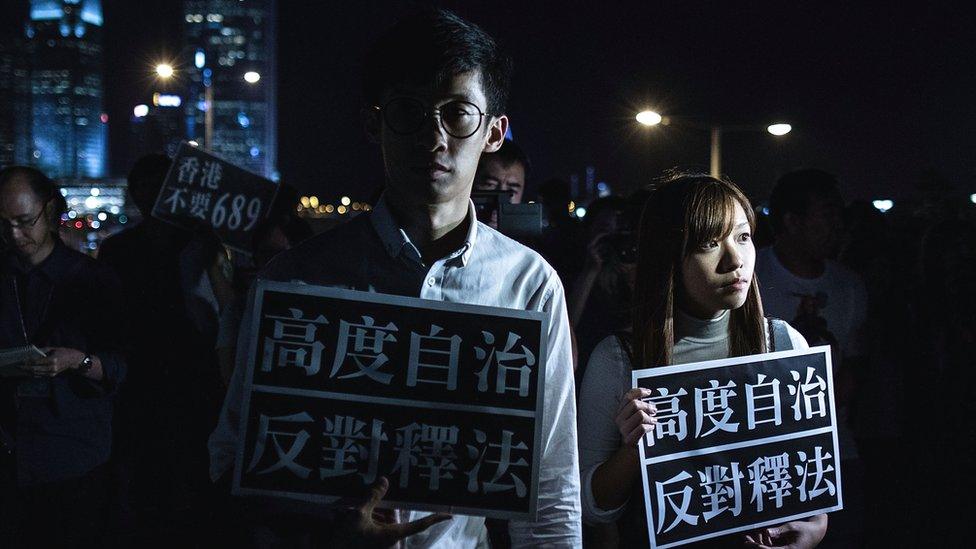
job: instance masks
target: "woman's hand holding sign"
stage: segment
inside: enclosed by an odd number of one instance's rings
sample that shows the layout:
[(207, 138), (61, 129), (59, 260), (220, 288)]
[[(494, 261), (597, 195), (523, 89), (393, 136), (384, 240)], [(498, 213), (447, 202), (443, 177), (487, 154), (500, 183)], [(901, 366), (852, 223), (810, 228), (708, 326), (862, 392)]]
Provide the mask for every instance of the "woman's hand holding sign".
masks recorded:
[(644, 388), (633, 388), (623, 395), (615, 421), (624, 447), (635, 447), (636, 443), (648, 432), (654, 429), (657, 422), (656, 417), (657, 411), (655, 405), (642, 399), (651, 396), (651, 390)]

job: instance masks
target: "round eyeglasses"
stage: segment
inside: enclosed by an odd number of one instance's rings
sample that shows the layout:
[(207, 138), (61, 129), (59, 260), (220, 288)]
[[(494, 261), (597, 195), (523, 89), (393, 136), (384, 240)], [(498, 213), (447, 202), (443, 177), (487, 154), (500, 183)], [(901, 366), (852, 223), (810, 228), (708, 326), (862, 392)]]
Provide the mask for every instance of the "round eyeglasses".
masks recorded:
[(379, 111), (388, 128), (393, 132), (400, 135), (406, 135), (418, 132), (424, 125), (429, 115), (437, 116), (444, 131), (453, 137), (463, 139), (474, 135), (480, 127), (483, 118), (489, 114), (484, 112), (476, 105), (467, 101), (455, 100), (445, 103), (439, 107), (429, 108), (422, 102), (416, 99), (408, 97), (399, 97), (391, 100), (382, 107), (374, 106), (375, 110)]

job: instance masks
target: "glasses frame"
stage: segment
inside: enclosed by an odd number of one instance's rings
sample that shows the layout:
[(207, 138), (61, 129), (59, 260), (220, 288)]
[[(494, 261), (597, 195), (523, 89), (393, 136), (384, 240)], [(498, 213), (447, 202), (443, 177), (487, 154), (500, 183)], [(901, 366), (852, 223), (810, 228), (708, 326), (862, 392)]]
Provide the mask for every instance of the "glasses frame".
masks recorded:
[[(414, 130), (405, 132), (397, 131), (389, 121), (386, 113), (389, 105), (395, 101), (408, 100), (415, 101), (423, 107), (423, 102), (409, 97), (397, 97), (388, 101), (382, 106), (375, 105), (371, 107), (382, 117), (384, 123), (394, 134), (401, 135), (410, 135), (419, 132), (424, 126), (429, 116), (436, 116), (439, 122), (440, 127), (449, 135), (458, 139), (466, 139), (476, 134), (481, 127), (482, 123), (486, 116), (493, 116), (493, 114), (488, 112), (483, 112), (479, 106), (469, 101), (461, 100), (452, 100), (445, 103), (440, 107), (430, 107), (424, 109), (424, 117)], [(478, 124), (468, 135), (459, 135), (452, 133), (445, 124), (441, 112), (441, 108), (452, 103), (463, 103), (471, 106), (478, 111)]]
[(5, 233), (15, 229), (22, 230), (28, 228), (32, 228), (37, 224), (39, 220), (45, 213), (47, 205), (46, 202), (38, 214), (34, 216), (33, 220), (15, 223), (5, 220), (0, 220), (0, 228)]

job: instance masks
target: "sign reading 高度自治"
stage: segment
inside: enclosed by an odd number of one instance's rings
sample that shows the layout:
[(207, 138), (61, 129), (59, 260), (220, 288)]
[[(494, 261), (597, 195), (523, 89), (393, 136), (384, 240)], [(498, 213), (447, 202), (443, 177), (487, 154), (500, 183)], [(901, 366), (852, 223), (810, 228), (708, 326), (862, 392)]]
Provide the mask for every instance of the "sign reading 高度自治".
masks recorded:
[(327, 503), (348, 496), (361, 496), (380, 475), (389, 478), (389, 489), (382, 506), (480, 515), (507, 519), (530, 520), (535, 518), (541, 447), (547, 323), (544, 313), (441, 302), (332, 288), (258, 280), (249, 311), (244, 396), (233, 490), (235, 494), (280, 496)]
[(632, 373), (633, 386), (651, 389), (652, 395), (644, 400), (655, 404), (657, 425), (639, 442), (647, 523), (651, 547), (661, 549), (796, 520), (842, 508), (840, 461), (829, 346), (638, 370)]
[(247, 251), (251, 250), (251, 231), (268, 215), (278, 187), (275, 183), (234, 165), (202, 149), (182, 142), (164, 181), (152, 211), (152, 216), (191, 230), (201, 225), (211, 227), (224, 244), (238, 250)]

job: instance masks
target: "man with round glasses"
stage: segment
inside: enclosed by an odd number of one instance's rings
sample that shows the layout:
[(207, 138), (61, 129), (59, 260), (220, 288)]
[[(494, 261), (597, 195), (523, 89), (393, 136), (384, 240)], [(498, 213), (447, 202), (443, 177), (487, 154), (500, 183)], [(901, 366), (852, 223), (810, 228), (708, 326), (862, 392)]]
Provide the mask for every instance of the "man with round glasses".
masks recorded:
[[(509, 529), (513, 545), (580, 546), (582, 542), (573, 375), (568, 324), (563, 286), (554, 270), (538, 254), (477, 221), (470, 194), (481, 154), (494, 152), (502, 145), (509, 121), (504, 114), (512, 64), (485, 32), (451, 13), (430, 8), (402, 20), (379, 39), (367, 54), (364, 80), (366, 133), (380, 147), (385, 174), (385, 190), (375, 209), (277, 256), (260, 277), (451, 302), (541, 311), (549, 317), (541, 458), (537, 522), (510, 522)], [(456, 515), (450, 520), (436, 523), (428, 513), (409, 511), (401, 518), (407, 521), (428, 520), (429, 528), (408, 538), (410, 547), (479, 547), (488, 544), (484, 518)], [(214, 479), (230, 468), (234, 455), (243, 380), (239, 366), (229, 388), (220, 422), (210, 441)]]

